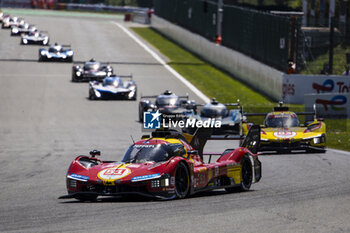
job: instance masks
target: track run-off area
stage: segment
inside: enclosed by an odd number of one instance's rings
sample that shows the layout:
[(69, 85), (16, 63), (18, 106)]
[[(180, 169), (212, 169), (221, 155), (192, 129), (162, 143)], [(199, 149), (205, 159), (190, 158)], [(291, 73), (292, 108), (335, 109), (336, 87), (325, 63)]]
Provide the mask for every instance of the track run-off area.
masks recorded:
[[(223, 190), (212, 191), (181, 200), (159, 201), (142, 198), (101, 198), (96, 202), (81, 203), (74, 200), (58, 200), (59, 196), (66, 194), (65, 176), (70, 162), (79, 154), (88, 154), (91, 149), (101, 149), (103, 160), (120, 160), (132, 141), (130, 135), (136, 140), (143, 134), (138, 119), (138, 101), (88, 101), (88, 83), (71, 83), (72, 63), (38, 63), (38, 45), (20, 46), (20, 37), (10, 37), (10, 30), (0, 29), (0, 36), (0, 232), (7, 232), (240, 232), (279, 233), (283, 232), (328, 233), (350, 233), (350, 153), (331, 149), (323, 154), (308, 154), (300, 153), (260, 156), (263, 178), (247, 192), (227, 193)], [(121, 16), (100, 17), (95, 15), (63, 14), (42, 11), (38, 14), (23, 10), (22, 15), (28, 22), (49, 33), (51, 43), (70, 44), (74, 52), (74, 60), (79, 63), (93, 58), (99, 61), (110, 63), (117, 74), (132, 74), (138, 86), (138, 98), (142, 95), (156, 95), (168, 89), (180, 95), (189, 94), (190, 98), (202, 104), (205, 98), (168, 68), (162, 55), (130, 30), (128, 26), (138, 26), (131, 23), (124, 23)], [(227, 148), (235, 146), (232, 141), (209, 143), (210, 151), (222, 152)]]

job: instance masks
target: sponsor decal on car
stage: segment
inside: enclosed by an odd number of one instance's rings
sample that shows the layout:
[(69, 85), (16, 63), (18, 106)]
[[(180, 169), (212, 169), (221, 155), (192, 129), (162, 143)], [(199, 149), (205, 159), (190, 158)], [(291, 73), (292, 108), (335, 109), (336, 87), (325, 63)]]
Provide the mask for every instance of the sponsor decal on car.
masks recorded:
[(77, 174), (71, 173), (71, 174), (67, 176), (69, 178), (81, 181), (85, 181), (85, 182), (89, 180), (89, 177), (87, 176), (85, 176)]
[(155, 174), (147, 175), (133, 177), (131, 180), (133, 182), (142, 181), (152, 179), (158, 178), (160, 177), (160, 173)]

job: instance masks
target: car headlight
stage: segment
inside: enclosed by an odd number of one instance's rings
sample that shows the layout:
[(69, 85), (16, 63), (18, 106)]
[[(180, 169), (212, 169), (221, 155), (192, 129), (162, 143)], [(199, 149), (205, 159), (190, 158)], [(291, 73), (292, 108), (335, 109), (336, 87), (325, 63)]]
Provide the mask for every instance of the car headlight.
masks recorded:
[(45, 51), (44, 51), (42, 51), (40, 52), (43, 57), (46, 53)]
[(80, 70), (79, 72), (78, 70), (76, 73), (77, 76), (80, 76), (81, 74)]
[(12, 30), (13, 33), (17, 33), (18, 31), (19, 30), (15, 28), (13, 29)]
[(108, 71), (107, 76), (109, 76), (113, 73), (109, 72)]
[(325, 136), (319, 136), (321, 137), (317, 137), (313, 138), (313, 140), (314, 144), (318, 144), (323, 143), (326, 141), (325, 138)]
[(168, 187), (170, 184), (170, 175), (168, 174), (164, 174), (161, 178), (157, 179), (151, 180), (151, 187), (154, 188), (159, 188)]
[(27, 39), (23, 39), (23, 43), (26, 44), (28, 43)]
[(135, 92), (136, 91), (131, 91), (130, 93), (129, 91), (128, 97), (130, 98), (134, 96)]
[(93, 91), (95, 91), (95, 95), (98, 97), (101, 97), (101, 93), (99, 91), (95, 90)]
[(68, 51), (67, 54), (68, 56), (72, 56), (73, 55), (73, 51)]

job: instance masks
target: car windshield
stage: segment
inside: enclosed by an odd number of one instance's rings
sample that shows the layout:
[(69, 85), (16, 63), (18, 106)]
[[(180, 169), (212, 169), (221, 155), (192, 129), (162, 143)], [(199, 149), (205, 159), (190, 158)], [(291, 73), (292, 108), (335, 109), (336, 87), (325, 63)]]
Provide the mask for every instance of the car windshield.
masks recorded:
[(87, 70), (98, 70), (100, 66), (100, 63), (98, 62), (87, 62), (86, 64), (85, 62), (84, 69)]
[(104, 78), (103, 84), (106, 86), (111, 85), (117, 87), (122, 83), (120, 78), (106, 78), (105, 80)]
[(171, 96), (158, 96), (156, 102), (158, 106), (172, 105), (171, 106), (179, 105), (179, 102), (180, 100), (178, 96), (174, 96), (175, 95)]
[(268, 115), (265, 121), (265, 123), (266, 127), (275, 128), (286, 128), (295, 127), (299, 126), (299, 122), (298, 118), (295, 114), (289, 115), (279, 114), (281, 115)]
[(49, 52), (53, 53), (57, 53), (61, 51), (61, 48), (59, 47), (50, 47), (49, 50)]
[(202, 109), (201, 114), (202, 117), (225, 117), (228, 113), (227, 108), (223, 105), (209, 105), (211, 106), (206, 106)]
[(149, 145), (151, 144), (138, 145), (134, 144), (134, 145), (130, 146), (128, 150), (126, 152), (123, 159), (122, 158), (122, 162), (132, 162), (136, 163), (151, 162), (158, 162), (167, 160), (168, 157), (167, 146), (166, 144)]

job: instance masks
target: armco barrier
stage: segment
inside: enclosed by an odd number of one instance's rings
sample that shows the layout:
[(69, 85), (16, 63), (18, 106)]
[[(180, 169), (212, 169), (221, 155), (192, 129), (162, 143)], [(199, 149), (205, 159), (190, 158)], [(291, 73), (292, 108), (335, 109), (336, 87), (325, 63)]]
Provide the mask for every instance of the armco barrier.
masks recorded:
[(248, 85), (276, 101), (280, 101), (282, 97), (283, 77), (283, 73), (251, 58), (243, 54), (228, 48), (222, 46), (218, 46), (214, 43), (202, 37), (154, 15), (152, 18), (151, 26), (160, 32), (178, 43), (187, 49), (203, 58), (218, 67), (230, 73), (237, 78), (248, 84)]
[(328, 93), (332, 94), (337, 93), (343, 94), (350, 93), (350, 76), (321, 75), (291, 75), (283, 74), (283, 87), (282, 98), (286, 103), (303, 104), (304, 102), (304, 94), (313, 94)]

